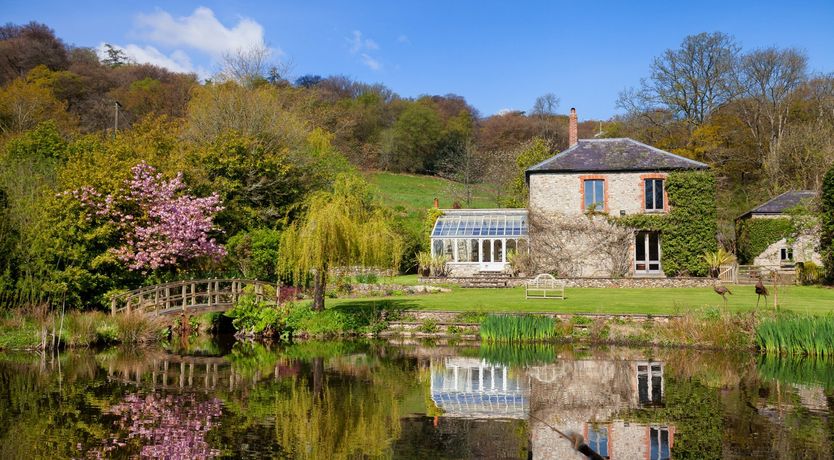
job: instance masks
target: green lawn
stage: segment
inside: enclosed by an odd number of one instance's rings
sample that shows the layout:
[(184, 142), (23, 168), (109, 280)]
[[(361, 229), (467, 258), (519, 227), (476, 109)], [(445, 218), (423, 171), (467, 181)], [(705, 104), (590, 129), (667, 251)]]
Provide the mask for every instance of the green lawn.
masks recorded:
[[(525, 300), (523, 287), (504, 289), (468, 289), (453, 287), (452, 292), (424, 295), (362, 298), (358, 299), (326, 299), (327, 308), (343, 306), (362, 306), (385, 301), (402, 308), (427, 310), (509, 312), (547, 312), (625, 314), (677, 314), (696, 309), (723, 306), (723, 300), (710, 288), (567, 288), (567, 300)], [(805, 313), (822, 314), (834, 312), (834, 289), (809, 286), (789, 286), (779, 288), (779, 303), (781, 309)], [(735, 311), (746, 311), (755, 308), (756, 298), (753, 286), (730, 286), (735, 295), (728, 295), (728, 309)], [(409, 282), (411, 277), (402, 279)], [(772, 308), (771, 302), (767, 308)]]
[[(401, 174), (382, 172), (371, 172), (365, 176), (378, 190), (378, 194), (385, 205), (394, 209), (401, 207), (405, 212), (410, 223), (418, 228), (422, 224), (423, 212), (428, 208), (432, 207), (434, 198), (437, 197), (441, 208), (451, 208), (455, 200), (453, 190), (461, 189), (462, 185), (453, 181), (432, 176)], [(494, 208), (498, 205), (482, 185), (475, 185), (472, 202), (468, 205), (461, 200), (462, 207), (480, 208)]]

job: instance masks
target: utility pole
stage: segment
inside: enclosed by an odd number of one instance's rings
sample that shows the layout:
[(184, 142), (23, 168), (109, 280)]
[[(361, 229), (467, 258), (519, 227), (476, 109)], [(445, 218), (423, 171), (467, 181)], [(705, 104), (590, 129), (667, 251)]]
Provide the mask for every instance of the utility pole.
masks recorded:
[(118, 133), (119, 110), (121, 106), (121, 105), (118, 101), (114, 101), (115, 105), (114, 129), (114, 139), (116, 136), (117, 131)]

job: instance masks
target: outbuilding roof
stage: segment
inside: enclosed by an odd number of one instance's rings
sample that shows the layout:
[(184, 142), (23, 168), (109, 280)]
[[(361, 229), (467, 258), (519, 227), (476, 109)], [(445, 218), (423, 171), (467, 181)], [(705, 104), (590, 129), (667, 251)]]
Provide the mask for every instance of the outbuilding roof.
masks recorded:
[(740, 219), (755, 214), (765, 214), (772, 215), (783, 214), (788, 210), (815, 198), (817, 194), (815, 191), (807, 190), (789, 191), (777, 196), (742, 215)]
[(592, 172), (647, 171), (678, 170), (700, 170), (710, 168), (707, 164), (701, 163), (648, 145), (629, 138), (612, 138), (608, 139), (582, 139), (566, 150), (540, 163), (529, 168), (526, 172), (527, 176), (531, 174), (553, 172)]

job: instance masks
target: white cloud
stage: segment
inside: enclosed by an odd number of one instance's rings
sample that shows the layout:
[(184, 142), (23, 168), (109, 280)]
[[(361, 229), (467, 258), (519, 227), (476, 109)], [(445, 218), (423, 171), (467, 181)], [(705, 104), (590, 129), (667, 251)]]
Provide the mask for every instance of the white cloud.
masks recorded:
[(347, 38), (349, 54), (358, 54), (362, 63), (371, 69), (376, 71), (382, 69), (382, 64), (378, 59), (373, 57), (368, 53), (379, 50), (379, 44), (370, 38), (363, 38), (362, 31), (354, 30), (349, 38)]
[[(197, 7), (190, 16), (175, 17), (162, 9), (149, 14), (138, 14), (135, 20), (136, 28), (134, 35), (147, 43), (119, 45), (111, 44), (116, 48), (122, 50), (132, 61), (156, 65), (177, 72), (194, 72), (203, 79), (211, 74), (203, 67), (194, 65), (187, 51), (194, 51), (206, 55), (212, 64), (216, 64), (224, 54), (260, 47), (266, 48), (263, 27), (253, 19), (241, 18), (232, 27), (227, 27), (218, 20), (211, 9), (204, 7)], [(279, 48), (267, 49), (273, 57), (281, 57), (283, 53)], [(98, 47), (98, 54), (103, 57), (105, 48), (103, 44)], [(171, 52), (163, 52), (158, 48), (169, 49)]]
[(382, 67), (382, 63), (365, 53), (361, 53), (361, 58), (362, 62), (368, 67), (373, 70), (380, 70)]
[(496, 115), (501, 116), (503, 116), (517, 111), (516, 109), (506, 108), (502, 108), (496, 112)]
[[(116, 49), (121, 50), (128, 59), (137, 63), (144, 63), (159, 66), (175, 72), (194, 73), (202, 74), (204, 71), (195, 67), (186, 53), (180, 50), (173, 51), (170, 55), (166, 55), (151, 45), (142, 46), (134, 44), (129, 44), (124, 46), (116, 45), (110, 45)], [(103, 58), (107, 57), (106, 48), (105, 43), (101, 43), (96, 50), (99, 57)]]
[(397, 41), (398, 43), (405, 44), (411, 44), (411, 42), (407, 35), (402, 34), (398, 36)]
[(185, 47), (202, 51), (216, 58), (227, 52), (264, 46), (264, 31), (262, 26), (255, 21), (247, 18), (242, 18), (231, 28), (224, 26), (215, 16), (211, 9), (204, 7), (199, 7), (189, 16), (174, 18), (167, 11), (159, 10), (150, 14), (139, 14), (136, 19), (138, 35), (152, 42), (173, 47)]

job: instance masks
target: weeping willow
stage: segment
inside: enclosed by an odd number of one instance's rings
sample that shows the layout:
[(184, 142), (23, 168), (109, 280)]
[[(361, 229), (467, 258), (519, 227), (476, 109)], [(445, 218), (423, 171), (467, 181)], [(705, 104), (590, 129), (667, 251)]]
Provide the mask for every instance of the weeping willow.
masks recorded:
[(281, 276), (291, 276), (297, 285), (312, 275), (314, 281), (315, 291), (313, 309), (324, 310), (324, 293), (328, 269), (335, 267), (351, 267), (358, 266), (394, 269), (399, 265), (404, 245), (402, 239), (393, 229), (390, 220), (382, 209), (375, 205), (364, 180), (353, 175), (338, 176), (333, 191), (315, 193), (309, 198), (305, 217), (291, 225), (283, 232), (280, 245), (278, 269)]

